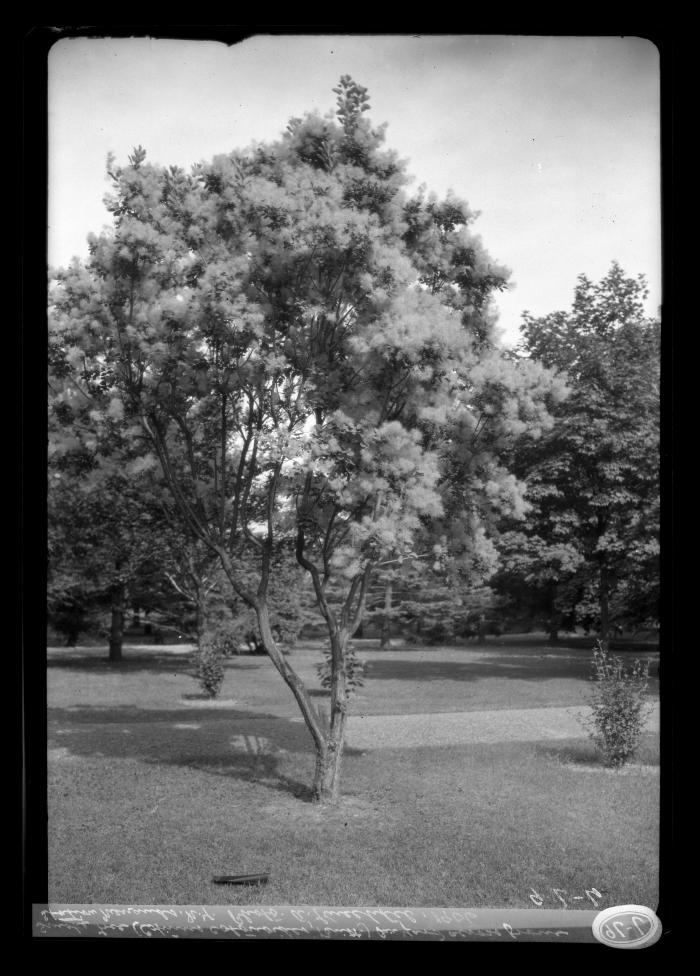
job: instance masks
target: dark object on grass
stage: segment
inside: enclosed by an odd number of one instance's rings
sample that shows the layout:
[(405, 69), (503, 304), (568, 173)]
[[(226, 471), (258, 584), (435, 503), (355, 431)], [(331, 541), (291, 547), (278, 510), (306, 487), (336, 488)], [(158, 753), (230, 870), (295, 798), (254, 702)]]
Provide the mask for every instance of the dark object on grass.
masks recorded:
[(269, 874), (247, 874), (249, 875), (221, 876), (217, 876), (212, 879), (213, 883), (220, 884), (239, 884), (243, 885), (262, 884), (267, 883)]

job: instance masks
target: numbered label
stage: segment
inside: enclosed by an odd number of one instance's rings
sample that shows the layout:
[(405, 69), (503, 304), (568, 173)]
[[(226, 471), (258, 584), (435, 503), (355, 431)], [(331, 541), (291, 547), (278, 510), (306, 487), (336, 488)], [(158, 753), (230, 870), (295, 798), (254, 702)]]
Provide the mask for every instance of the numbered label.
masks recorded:
[(595, 938), (606, 945), (618, 948), (639, 948), (652, 944), (657, 941), (661, 934), (661, 923), (653, 911), (645, 906), (627, 905), (608, 908), (598, 914), (593, 921), (592, 928)]

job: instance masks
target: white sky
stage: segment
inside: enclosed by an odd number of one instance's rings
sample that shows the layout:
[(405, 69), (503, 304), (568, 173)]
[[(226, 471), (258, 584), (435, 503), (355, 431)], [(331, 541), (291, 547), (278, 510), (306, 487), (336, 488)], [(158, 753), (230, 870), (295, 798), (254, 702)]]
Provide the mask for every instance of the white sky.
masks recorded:
[(494, 260), (511, 268), (513, 288), (497, 300), (505, 341), (516, 341), (523, 310), (539, 315), (570, 306), (578, 273), (598, 281), (616, 259), (628, 275), (645, 274), (650, 288), (648, 314), (656, 314), (661, 298), (659, 57), (654, 45), (640, 38), (474, 36), (342, 35), (258, 36), (230, 47), (218, 42), (155, 39), (63, 38), (49, 55), (49, 265), (66, 265), (74, 255), (87, 256), (86, 235), (110, 223), (102, 200), (108, 189), (104, 163), (111, 150), (122, 165), (135, 145), (142, 144), (152, 162), (185, 167), (257, 141), (278, 138), (290, 117), (315, 108), (323, 113), (336, 107), (333, 88), (344, 73), (369, 89), (372, 123), (388, 122), (387, 144), (408, 160), (415, 187), (422, 183), (442, 196), (450, 188), (482, 214), (474, 226)]

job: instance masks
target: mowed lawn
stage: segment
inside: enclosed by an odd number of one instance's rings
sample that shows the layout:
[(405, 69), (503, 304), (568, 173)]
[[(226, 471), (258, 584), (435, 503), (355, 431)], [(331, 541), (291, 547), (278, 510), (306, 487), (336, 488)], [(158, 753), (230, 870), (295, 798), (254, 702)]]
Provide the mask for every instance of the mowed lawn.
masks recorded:
[[(347, 749), (343, 771), (343, 798), (336, 808), (320, 809), (308, 802), (314, 752), (293, 698), (266, 657), (229, 658), (222, 693), (214, 703), (202, 698), (185, 648), (125, 647), (123, 664), (109, 665), (104, 647), (49, 650), (49, 897), (54, 903), (273, 904), (512, 907), (603, 907), (616, 904), (657, 904), (658, 814), (658, 746), (656, 734), (647, 733), (632, 766), (619, 774), (603, 769), (584, 733), (570, 739), (451, 746)], [(538, 708), (586, 704), (591, 651), (584, 647), (554, 647), (534, 639), (490, 638), (485, 647), (378, 649), (376, 642), (357, 642), (358, 653), (371, 663), (370, 676), (352, 706), (356, 714), (406, 716), (430, 713)], [(320, 645), (305, 644), (291, 658), (321, 707), (327, 702), (313, 667), (321, 658)], [(212, 876), (269, 872), (269, 884), (254, 888), (215, 885)], [(658, 656), (643, 650), (652, 663), (652, 676), (657, 674)]]

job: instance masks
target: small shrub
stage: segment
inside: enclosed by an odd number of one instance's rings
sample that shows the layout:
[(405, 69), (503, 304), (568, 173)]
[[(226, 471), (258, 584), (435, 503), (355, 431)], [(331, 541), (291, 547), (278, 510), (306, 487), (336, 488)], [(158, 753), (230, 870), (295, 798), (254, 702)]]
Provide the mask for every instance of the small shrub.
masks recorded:
[[(368, 670), (368, 662), (358, 659), (353, 649), (349, 649), (346, 655), (345, 667), (346, 673), (346, 686), (348, 698), (353, 697), (357, 690), (364, 685), (365, 676)], [(320, 679), (321, 686), (326, 689), (331, 689), (331, 654), (329, 650), (323, 650), (324, 660), (315, 666)]]
[(222, 655), (222, 650), (217, 643), (204, 645), (197, 653), (197, 677), (204, 692), (211, 698), (216, 698), (220, 692), (224, 677), (224, 671)]
[(218, 653), (223, 658), (229, 657), (240, 653), (237, 643), (233, 636), (227, 633), (221, 632), (214, 637), (211, 642), (212, 649)]
[(600, 640), (594, 648), (591, 680), (593, 687), (589, 702), (592, 714), (585, 724), (594, 743), (602, 755), (605, 763), (609, 767), (618, 768), (625, 764), (636, 751), (650, 706), (646, 699), (649, 674), (649, 663), (635, 659), (630, 668), (625, 668), (622, 659), (607, 652)]

